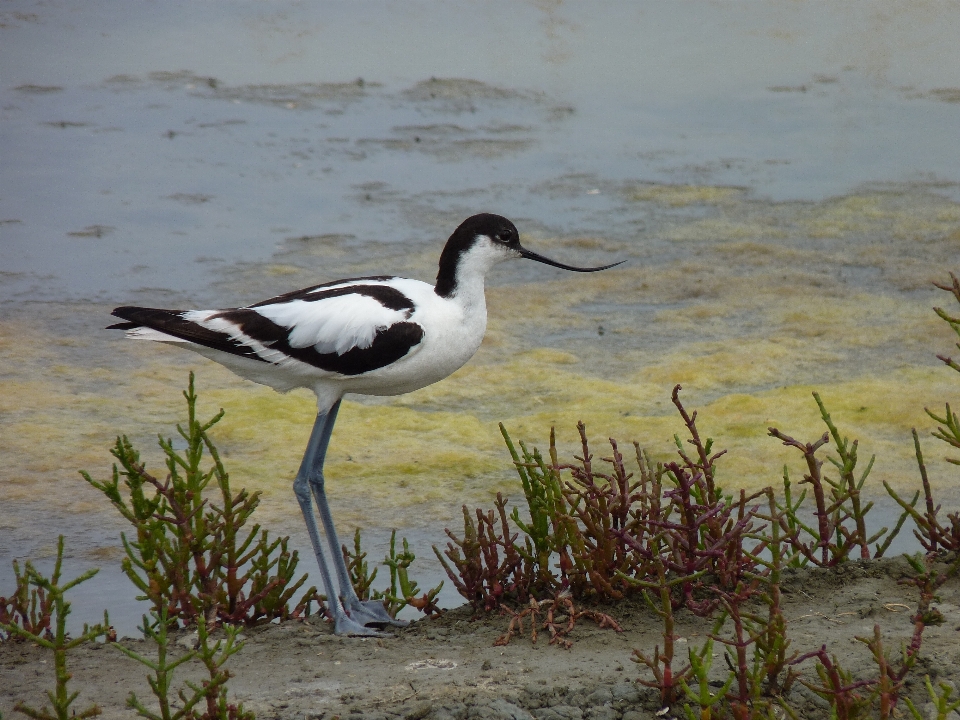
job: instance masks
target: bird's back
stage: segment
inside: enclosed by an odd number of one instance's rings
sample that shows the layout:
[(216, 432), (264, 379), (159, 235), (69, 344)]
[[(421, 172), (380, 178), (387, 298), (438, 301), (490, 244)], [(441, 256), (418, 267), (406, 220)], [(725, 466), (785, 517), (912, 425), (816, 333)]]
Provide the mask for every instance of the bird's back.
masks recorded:
[(473, 296), (466, 306), (462, 299), (438, 297), (432, 285), (411, 279), (377, 276), (324, 284), (289, 293), (242, 308), (182, 311), (135, 307), (118, 307), (113, 314), (127, 321), (110, 327), (126, 330), (129, 338), (169, 343), (192, 350), (218, 362), (246, 378), (284, 392), (301, 386), (325, 397), (339, 397), (348, 392), (389, 396), (417, 389), (442, 379), (464, 364), (478, 349), (486, 326), (486, 307)]

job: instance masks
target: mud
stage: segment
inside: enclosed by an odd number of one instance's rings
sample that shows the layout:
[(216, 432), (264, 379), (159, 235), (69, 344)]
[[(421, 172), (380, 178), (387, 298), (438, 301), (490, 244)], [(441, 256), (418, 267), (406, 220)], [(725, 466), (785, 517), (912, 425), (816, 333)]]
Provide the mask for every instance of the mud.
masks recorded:
[[(543, 634), (535, 645), (526, 637), (516, 637), (504, 648), (492, 644), (507, 629), (507, 617), (493, 614), (474, 620), (467, 606), (446, 612), (440, 619), (423, 619), (385, 639), (334, 637), (329, 624), (317, 618), (245, 630), (246, 645), (227, 665), (236, 676), (230, 681), (230, 697), (261, 718), (299, 719), (366, 718), (457, 718), (637, 720), (685, 717), (681, 706), (662, 712), (657, 693), (635, 682), (649, 676), (630, 660), (634, 648), (649, 652), (662, 641), (660, 624), (642, 602), (631, 600), (599, 608), (615, 617), (625, 630), (619, 634), (582, 619), (570, 635), (574, 645), (568, 651), (549, 644)], [(897, 583), (912, 572), (904, 559), (853, 562), (835, 571), (815, 569), (788, 571), (783, 588), (791, 651), (807, 652), (823, 644), (856, 679), (875, 677), (876, 669), (865, 646), (854, 638), (872, 635), (874, 623), (880, 624), (886, 649), (895, 659), (912, 632), (911, 616), (916, 608), (916, 592)], [(131, 716), (124, 702), (131, 691), (143, 700), (151, 698), (143, 668), (112, 648), (101, 644), (82, 647), (70, 658), (73, 688), (81, 691), (78, 704), (99, 703), (105, 720)], [(960, 683), (960, 583), (955, 578), (942, 587), (937, 605), (946, 622), (926, 629), (919, 663), (906, 682), (908, 694), (921, 709), (926, 701), (922, 677)], [(0, 644), (0, 710), (9, 718), (14, 702), (44, 703), (44, 691), (54, 683), (51, 654), (27, 643)], [(805, 719), (828, 717), (826, 704), (798, 681), (785, 700)], [(702, 644), (711, 624), (682, 611), (678, 617), (679, 651)], [(146, 655), (153, 651), (146, 642), (124, 637), (120, 642)], [(726, 676), (721, 657), (715, 659), (712, 672), (720, 682)], [(805, 679), (816, 679), (812, 661), (802, 664)], [(178, 650), (190, 645), (192, 637), (184, 633), (177, 638)], [(177, 678), (200, 680), (194, 667)]]

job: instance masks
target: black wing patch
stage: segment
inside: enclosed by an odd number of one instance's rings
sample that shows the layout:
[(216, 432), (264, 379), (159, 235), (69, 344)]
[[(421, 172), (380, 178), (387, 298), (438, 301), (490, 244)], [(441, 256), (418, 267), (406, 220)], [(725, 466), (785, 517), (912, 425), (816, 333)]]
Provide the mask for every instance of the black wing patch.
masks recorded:
[(197, 323), (183, 319), (182, 311), (125, 306), (114, 309), (112, 314), (130, 322), (111, 325), (106, 329), (120, 329), (129, 330), (138, 327), (145, 327), (154, 329), (175, 337), (207, 347), (233, 354), (258, 360), (262, 360), (252, 348), (226, 334), (208, 329)]
[[(400, 291), (390, 286), (374, 284), (361, 284), (365, 281), (375, 283), (393, 279), (393, 276), (377, 276), (336, 281), (294, 291), (266, 300), (247, 307), (260, 307), (298, 300), (309, 301), (317, 301), (332, 297), (354, 294), (366, 295), (375, 299), (382, 305), (391, 310), (412, 312), (414, 308), (412, 301)], [(331, 287), (335, 285), (343, 285), (343, 287)], [(331, 288), (326, 291), (322, 288)]]
[(350, 376), (361, 374), (390, 365), (403, 357), (423, 340), (423, 330), (417, 323), (405, 322), (395, 323), (376, 334), (371, 345), (366, 348), (355, 347), (342, 354), (317, 352), (314, 346), (294, 347), (289, 344), (289, 329), (274, 322), (252, 309), (244, 308), (224, 311), (215, 315), (210, 319), (221, 318), (236, 324), (244, 334), (270, 348), (305, 363), (324, 370)]
[[(336, 353), (318, 353), (314, 347), (292, 347), (289, 343), (289, 329), (275, 323), (252, 309), (242, 308), (221, 311), (209, 319), (223, 319), (235, 324), (243, 335), (277, 352), (323, 370), (349, 376), (360, 375), (389, 365), (401, 359), (423, 340), (423, 330), (418, 324), (409, 322), (396, 323), (377, 333), (371, 345), (366, 348), (353, 348), (341, 355)], [(191, 321), (185, 320), (180, 311), (130, 307), (121, 307), (113, 311), (114, 315), (129, 321), (109, 327), (113, 329), (130, 329), (141, 326), (155, 329), (199, 345), (272, 364), (247, 345), (225, 333), (211, 330)], [(407, 297), (397, 293), (408, 303)]]

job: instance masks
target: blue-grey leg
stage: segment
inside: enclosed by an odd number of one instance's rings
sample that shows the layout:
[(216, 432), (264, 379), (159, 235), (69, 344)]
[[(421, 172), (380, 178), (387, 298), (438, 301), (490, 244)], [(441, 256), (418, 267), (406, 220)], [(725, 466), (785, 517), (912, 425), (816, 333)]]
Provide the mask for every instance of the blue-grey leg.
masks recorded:
[[(323, 464), (339, 405), (339, 401), (326, 412), (318, 413), (300, 468), (294, 483), (294, 490), (301, 508), (319, 567), (329, 610), (332, 614), (336, 634), (363, 635), (383, 635), (375, 629), (366, 627), (367, 623), (383, 623), (387, 621), (375, 618), (361, 606), (361, 612), (351, 607), (345, 608), (339, 599), (342, 594), (348, 605), (359, 604), (347, 574), (330, 515), (324, 492)], [(334, 587), (322, 546), (311, 500), (311, 493), (317, 498), (341, 587), (341, 593)], [(380, 602), (380, 611), (386, 614)]]
[[(334, 555), (334, 563), (341, 592), (341, 596), (347, 615), (363, 624), (406, 626), (409, 622), (392, 618), (385, 609), (382, 602), (378, 600), (361, 601), (357, 596), (350, 580), (342, 552), (332, 551)], [(329, 545), (337, 550), (341, 548), (324, 490), (322, 472), (319, 483), (311, 483), (320, 516)], [(338, 408), (339, 403), (330, 410), (335, 414)]]

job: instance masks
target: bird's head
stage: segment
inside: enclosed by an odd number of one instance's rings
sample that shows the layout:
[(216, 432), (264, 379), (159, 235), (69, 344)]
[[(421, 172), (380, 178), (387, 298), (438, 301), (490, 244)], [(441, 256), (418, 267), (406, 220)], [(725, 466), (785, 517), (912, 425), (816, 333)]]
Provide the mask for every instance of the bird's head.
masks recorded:
[(442, 296), (448, 296), (455, 291), (458, 273), (466, 271), (483, 275), (494, 265), (505, 260), (524, 258), (563, 269), (578, 272), (594, 272), (611, 268), (625, 261), (597, 267), (584, 268), (568, 265), (552, 260), (521, 246), (518, 230), (511, 221), (499, 215), (484, 213), (468, 217), (451, 235), (441, 255), (436, 292)]

